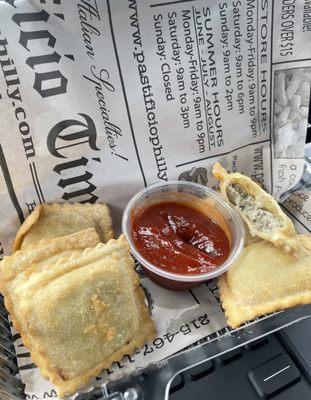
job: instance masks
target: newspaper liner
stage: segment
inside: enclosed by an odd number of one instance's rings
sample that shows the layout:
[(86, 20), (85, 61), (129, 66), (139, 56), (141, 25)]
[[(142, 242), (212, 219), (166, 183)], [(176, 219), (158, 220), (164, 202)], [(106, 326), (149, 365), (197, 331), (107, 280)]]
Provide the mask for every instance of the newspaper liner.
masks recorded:
[[(2, 223), (0, 229), (1, 254), (8, 254), (18, 226), (37, 204), (44, 202), (104, 201), (111, 207), (117, 229), (124, 206), (130, 197), (144, 186), (160, 180), (174, 179), (189, 180), (213, 187), (217, 184), (210, 173), (212, 165), (217, 159), (229, 170), (243, 172), (264, 185), (277, 198), (297, 183), (303, 170), (303, 140), (307, 126), (310, 86), (310, 29), (305, 2), (301, 0), (285, 7), (280, 0), (272, 2), (251, 0), (230, 2), (135, 0), (109, 0), (98, 2), (87, 0), (68, 2), (57, 0), (52, 2), (5, 0), (0, 3), (0, 110), (2, 117), (0, 132), (0, 191)], [(142, 285), (146, 290), (157, 329), (157, 338), (135, 354), (106, 371), (98, 382), (105, 381), (164, 358), (226, 326), (214, 282), (183, 293), (166, 291), (142, 276)], [(29, 398), (56, 398), (56, 394), (49, 382), (43, 380), (16, 333), (15, 345), (22, 378)], [(311, 231), (310, 193), (298, 192), (283, 204), (293, 218), (298, 230), (304, 232)]]

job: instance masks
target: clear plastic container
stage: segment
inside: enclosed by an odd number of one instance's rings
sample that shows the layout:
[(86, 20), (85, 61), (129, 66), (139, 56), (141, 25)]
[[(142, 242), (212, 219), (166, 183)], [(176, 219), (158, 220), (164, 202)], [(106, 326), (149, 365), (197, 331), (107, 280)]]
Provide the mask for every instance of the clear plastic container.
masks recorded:
[[(244, 245), (244, 226), (237, 212), (226, 203), (221, 196), (213, 190), (201, 185), (195, 183), (180, 181), (171, 181), (164, 183), (158, 183), (144, 189), (135, 195), (129, 202), (124, 210), (122, 222), (122, 230), (126, 237), (130, 245), (133, 256), (140, 262), (148, 276), (156, 283), (164, 287), (172, 289), (188, 289), (197, 286), (206, 281), (216, 277), (228, 270), (239, 255)], [(224, 263), (214, 270), (206, 273), (198, 274), (181, 274), (173, 273), (157, 267), (144, 258), (135, 246), (132, 236), (132, 222), (136, 213), (149, 206), (164, 201), (170, 201), (185, 202), (191, 207), (199, 208), (203, 210), (206, 206), (212, 214), (221, 216), (230, 233), (231, 238), (231, 251)]]

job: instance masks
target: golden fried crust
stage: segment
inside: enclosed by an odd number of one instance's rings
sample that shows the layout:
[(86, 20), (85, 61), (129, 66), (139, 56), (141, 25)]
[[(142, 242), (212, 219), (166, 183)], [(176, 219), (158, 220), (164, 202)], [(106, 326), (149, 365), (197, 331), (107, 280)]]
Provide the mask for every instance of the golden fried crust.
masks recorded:
[[(229, 203), (234, 204), (241, 217), (248, 226), (252, 236), (256, 236), (272, 243), (284, 252), (297, 256), (300, 250), (300, 244), (296, 238), (297, 235), (293, 224), (289, 217), (284, 213), (274, 198), (263, 190), (261, 187), (249, 178), (239, 173), (234, 173), (228, 174), (226, 170), (217, 162), (213, 167), (213, 175), (219, 180), (221, 192), (225, 199)], [(231, 190), (236, 187), (243, 192), (244, 199), (247, 197), (253, 201), (252, 207), (241, 197), (234, 202)], [(244, 204), (238, 203), (241, 199)]]
[(21, 331), (21, 326), (19, 322), (18, 315), (19, 297), (14, 293), (20, 283), (28, 279), (32, 275), (49, 268), (60, 260), (63, 260), (70, 256), (79, 257), (83, 250), (92, 246), (96, 246), (99, 242), (99, 238), (94, 227), (89, 229), (69, 235), (64, 238), (58, 238), (50, 240), (43, 240), (41, 243), (42, 247), (30, 248), (30, 251), (18, 251), (11, 256), (4, 257), (0, 264), (0, 292), (3, 294), (6, 308), (9, 312), (14, 325), (17, 330)]
[[(117, 240), (109, 240), (109, 247), (101, 244), (94, 228), (92, 228), (68, 236), (66, 241), (62, 238), (58, 238), (47, 242), (47, 246), (43, 248), (34, 248), (29, 251), (18, 251), (11, 256), (6, 256), (0, 264), (0, 290), (4, 296), (5, 303), (6, 307), (11, 315), (12, 320), (18, 324), (18, 307), (20, 299), (17, 293), (19, 287), (23, 284), (26, 291), (29, 285), (41, 280), (45, 277), (46, 281), (73, 269), (93, 261), (94, 262), (103, 257), (108, 257), (115, 253), (124, 260), (124, 267), (135, 289), (139, 286), (139, 279), (132, 266), (133, 261), (129, 252), (129, 246), (123, 234)], [(87, 244), (96, 247), (94, 252), (93, 247), (87, 248)], [(40, 273), (44, 272), (44, 275), (40, 275)]]
[(9, 281), (2, 285), (7, 307), (15, 326), (20, 333), (25, 346), (29, 348), (34, 362), (38, 365), (43, 376), (50, 379), (57, 389), (58, 395), (62, 397), (72, 394), (81, 386), (100, 373), (102, 369), (107, 368), (115, 361), (119, 360), (126, 354), (131, 354), (135, 348), (154, 338), (154, 326), (148, 315), (148, 310), (144, 302), (144, 294), (139, 285), (139, 279), (134, 270), (134, 263), (129, 251), (128, 243), (123, 235), (117, 240), (111, 240), (106, 244), (99, 244), (94, 248), (89, 248), (77, 255), (59, 259), (56, 263), (33, 274), (25, 274), (14, 291), (14, 296), (18, 299), (13, 306), (7, 292)]
[(298, 236), (298, 240), (301, 241), (302, 245), (298, 258), (294, 258), (287, 254), (283, 253), (273, 245), (265, 241), (248, 245), (243, 251), (240, 257), (228, 271), (218, 279), (218, 284), (223, 308), (228, 321), (228, 325), (235, 328), (247, 321), (259, 316), (298, 305), (303, 304), (311, 303), (311, 239), (307, 237)]
[(92, 204), (86, 203), (84, 204), (57, 203), (53, 204), (48, 204), (38, 205), (35, 209), (24, 222), (18, 231), (13, 246), (13, 252), (21, 248), (25, 249), (31, 246), (39, 246), (42, 239), (52, 239), (58, 237), (65, 236), (89, 228), (95, 228), (102, 242), (106, 242), (114, 237), (109, 209), (105, 204)]
[(13, 252), (14, 252), (20, 249), (22, 242), (24, 237), (31, 228), (38, 222), (43, 211), (43, 206), (41, 205), (37, 205), (31, 214), (28, 216), (19, 229), (16, 235), (13, 245)]
[(154, 339), (155, 335), (155, 329), (153, 321), (149, 317), (148, 309), (145, 304), (145, 296), (143, 291), (139, 286), (134, 293), (135, 301), (140, 311), (140, 324), (139, 329), (130, 342), (117, 351), (104, 361), (84, 374), (84, 375), (66, 382), (59, 380), (54, 383), (57, 388), (57, 392), (60, 397), (68, 396), (74, 393), (82, 386), (88, 383), (93, 378), (99, 375), (101, 371), (110, 367), (113, 363), (121, 360), (126, 355), (131, 355), (135, 349), (143, 347), (145, 343)]
[(305, 234), (301, 235), (297, 235), (297, 239), (302, 246), (308, 251), (311, 251), (311, 235), (309, 234)]
[(40, 243), (40, 247), (35, 246), (35, 247), (20, 251), (16, 251), (13, 255), (4, 257), (4, 258), (0, 264), (0, 282), (11, 280), (19, 273), (29, 268), (33, 265), (37, 266), (41, 263), (47, 263), (50, 258), (52, 262), (56, 260), (52, 257), (62, 255), (62, 257), (69, 256), (76, 250), (83, 250), (89, 247), (95, 246), (101, 241), (94, 227), (65, 236), (49, 240), (44, 238)]

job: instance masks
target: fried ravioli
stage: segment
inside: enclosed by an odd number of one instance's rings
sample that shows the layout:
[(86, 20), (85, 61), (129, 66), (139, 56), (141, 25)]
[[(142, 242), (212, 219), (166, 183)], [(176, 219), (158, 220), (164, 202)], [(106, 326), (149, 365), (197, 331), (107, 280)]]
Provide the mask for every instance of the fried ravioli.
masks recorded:
[(284, 252), (297, 256), (300, 250), (300, 245), (297, 240), (294, 226), (292, 222), (281, 209), (275, 199), (249, 178), (239, 173), (228, 174), (224, 168), (217, 162), (213, 167), (213, 174), (220, 182), (220, 186), (221, 192), (227, 202), (233, 204), (243, 220), (248, 226), (252, 236), (256, 236), (272, 243)]
[(229, 325), (234, 328), (249, 320), (261, 315), (292, 307), (297, 305), (311, 303), (311, 237), (299, 235), (296, 237), (301, 246), (301, 250), (298, 257), (294, 258), (287, 254), (282, 253), (281, 251), (270, 243), (265, 241), (251, 244), (245, 247), (240, 257), (228, 271), (218, 279), (218, 284), (222, 303)]
[(73, 254), (78, 250), (83, 250), (89, 247), (95, 246), (100, 243), (100, 239), (94, 227), (84, 230), (68, 235), (64, 238), (62, 237), (49, 240), (45, 239), (40, 242), (40, 247), (34, 247), (29, 251), (25, 249), (17, 251), (13, 255), (5, 257), (0, 264), (0, 282), (12, 281), (16, 276), (27, 269), (33, 272), (40, 271), (40, 268), (46, 265), (54, 263), (60, 258), (70, 257)]
[(41, 240), (47, 240), (68, 235), (90, 228), (95, 228), (102, 242), (106, 242), (114, 237), (109, 209), (105, 204), (92, 204), (86, 203), (84, 204), (57, 203), (53, 204), (48, 204), (38, 205), (35, 209), (24, 222), (18, 231), (13, 246), (13, 251), (24, 249), (35, 246), (40, 246)]
[(11, 256), (4, 257), (0, 264), (0, 290), (4, 297), (5, 305), (10, 314), (15, 326), (18, 325), (19, 298), (15, 292), (20, 283), (29, 278), (32, 274), (36, 274), (49, 268), (56, 263), (62, 260), (68, 259), (72, 256), (77, 258), (88, 247), (96, 246), (100, 241), (94, 227), (83, 231), (66, 236), (66, 238), (57, 238), (50, 240), (45, 240), (41, 242), (41, 247), (32, 248), (31, 251), (17, 251)]
[(43, 376), (50, 379), (55, 386), (60, 397), (72, 394), (81, 386), (100, 373), (102, 369), (107, 368), (115, 361), (119, 361), (124, 355), (132, 353), (136, 347), (141, 347), (146, 341), (154, 338), (154, 325), (148, 314), (148, 310), (144, 302), (144, 294), (139, 285), (139, 279), (134, 270), (134, 265), (126, 239), (122, 234), (118, 240), (111, 240), (105, 244), (99, 243), (94, 247), (78, 250), (66, 257), (53, 255), (53, 263), (48, 257), (41, 266), (38, 256), (29, 264), (36, 273), (28, 273), (28, 269), (13, 264), (21, 257), (23, 250), (4, 260), (7, 264), (11, 264), (11, 271), (19, 271), (6, 277), (6, 281), (1, 283), (1, 290), (7, 298), (13, 297), (14, 307), (9, 300), (6, 304), (16, 328), (20, 331), (23, 342), (29, 350), (34, 361), (39, 367)]

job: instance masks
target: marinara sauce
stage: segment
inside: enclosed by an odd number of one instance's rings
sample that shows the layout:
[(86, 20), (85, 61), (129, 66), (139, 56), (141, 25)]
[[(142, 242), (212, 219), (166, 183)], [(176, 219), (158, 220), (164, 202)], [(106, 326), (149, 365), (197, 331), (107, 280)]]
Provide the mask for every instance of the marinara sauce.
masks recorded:
[(219, 266), (228, 258), (230, 251), (230, 245), (229, 240), (224, 231), (219, 225), (209, 218), (189, 206), (175, 202), (161, 202), (146, 207), (135, 214), (132, 220), (132, 238), (137, 249), (143, 257), (156, 266), (164, 270), (175, 273), (184, 274), (199, 274), (209, 272), (215, 269)]

